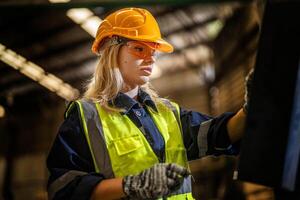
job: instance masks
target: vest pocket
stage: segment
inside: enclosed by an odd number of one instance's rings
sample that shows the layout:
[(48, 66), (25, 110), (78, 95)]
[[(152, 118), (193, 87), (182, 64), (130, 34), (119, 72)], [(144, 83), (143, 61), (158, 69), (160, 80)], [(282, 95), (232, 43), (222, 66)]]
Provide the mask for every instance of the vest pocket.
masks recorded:
[(124, 138), (120, 138), (114, 141), (113, 140), (114, 146), (118, 155), (121, 156), (127, 154), (136, 150), (143, 146), (142, 140), (141, 139), (139, 135), (137, 135), (133, 136)]
[(146, 169), (152, 166), (158, 162), (157, 158), (152, 150), (149, 146), (140, 135), (135, 134), (128, 137), (117, 138), (110, 143), (110, 156), (115, 177), (122, 177), (128, 175), (132, 175), (137, 174)]

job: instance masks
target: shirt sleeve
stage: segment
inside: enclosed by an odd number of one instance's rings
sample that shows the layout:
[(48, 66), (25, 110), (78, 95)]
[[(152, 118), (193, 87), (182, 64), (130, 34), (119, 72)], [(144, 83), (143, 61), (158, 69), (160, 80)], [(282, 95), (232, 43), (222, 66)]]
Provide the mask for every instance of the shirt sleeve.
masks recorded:
[(185, 147), (187, 151), (188, 160), (192, 160), (197, 159), (206, 155), (210, 155), (211, 154), (216, 155), (225, 154), (230, 155), (234, 155), (238, 154), (239, 148), (239, 142), (235, 144), (231, 144), (228, 134), (226, 125), (228, 121), (235, 113), (225, 113), (217, 117), (213, 117), (205, 115), (201, 113), (180, 108), (180, 116), (182, 125), (183, 133), (183, 138)]
[(93, 189), (98, 183), (104, 179), (104, 175), (95, 172), (91, 154), (87, 142), (83, 133), (78, 111), (75, 105), (72, 109), (69, 113), (69, 115), (61, 125), (47, 159), (47, 167), (50, 174), (47, 187), (48, 191), (49, 199), (61, 200), (65, 199), (76, 200), (89, 200)]

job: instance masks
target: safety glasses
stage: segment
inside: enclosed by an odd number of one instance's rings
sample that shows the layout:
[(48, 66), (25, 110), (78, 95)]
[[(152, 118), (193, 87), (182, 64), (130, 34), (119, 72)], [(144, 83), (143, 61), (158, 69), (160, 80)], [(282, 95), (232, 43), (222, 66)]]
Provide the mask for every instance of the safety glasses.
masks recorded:
[(127, 45), (129, 51), (131, 54), (143, 59), (149, 58), (152, 57), (156, 57), (157, 53), (156, 49), (157, 49), (159, 44), (155, 43), (146, 42), (136, 41), (127, 41), (126, 43), (126, 47)]

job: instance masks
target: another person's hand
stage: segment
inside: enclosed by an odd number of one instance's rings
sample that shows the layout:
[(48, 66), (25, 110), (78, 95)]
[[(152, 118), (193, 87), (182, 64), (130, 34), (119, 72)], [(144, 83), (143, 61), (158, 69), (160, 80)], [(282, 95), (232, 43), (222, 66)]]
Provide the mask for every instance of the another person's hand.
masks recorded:
[(184, 177), (185, 177), (189, 174), (186, 168), (180, 166), (176, 164), (171, 164), (159, 163), (152, 167), (143, 171), (137, 175), (131, 175), (124, 177), (123, 182), (123, 189), (125, 194), (129, 197), (135, 199), (154, 199), (162, 197), (167, 196), (172, 192), (179, 188), (183, 182)]
[(246, 114), (247, 114), (249, 105), (249, 102), (251, 94), (251, 89), (253, 82), (254, 71), (255, 70), (251, 69), (245, 79), (245, 91), (244, 102), (243, 109)]

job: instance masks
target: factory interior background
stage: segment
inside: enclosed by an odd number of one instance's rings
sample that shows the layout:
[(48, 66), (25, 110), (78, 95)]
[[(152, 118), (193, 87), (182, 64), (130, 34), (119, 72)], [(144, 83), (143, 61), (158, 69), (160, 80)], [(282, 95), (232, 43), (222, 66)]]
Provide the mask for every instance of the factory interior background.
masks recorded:
[(69, 101), (80, 98), (85, 88), (87, 82), (95, 69), (98, 57), (91, 52), (91, 46), (99, 23), (110, 13), (120, 8), (133, 6), (147, 8), (157, 20), (163, 37), (174, 46), (175, 50), (170, 54), (159, 54), (150, 81), (160, 96), (170, 98), (185, 108), (201, 112), (211, 116), (216, 116), (225, 112), (236, 112), (241, 108), (244, 102), (244, 80), (250, 69), (254, 67), (259, 39), (260, 29), (264, 7), (264, 1), (173, 1), (153, 3), (149, 1), (123, 1), (41, 0), (1, 0), (0, 5), (0, 199), (10, 199), (43, 200), (48, 198), (46, 190), (48, 174), (45, 164), (47, 155), (53, 142), (64, 116), (64, 112)]

